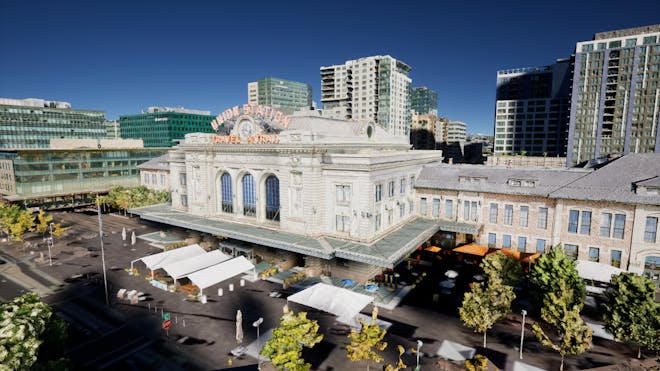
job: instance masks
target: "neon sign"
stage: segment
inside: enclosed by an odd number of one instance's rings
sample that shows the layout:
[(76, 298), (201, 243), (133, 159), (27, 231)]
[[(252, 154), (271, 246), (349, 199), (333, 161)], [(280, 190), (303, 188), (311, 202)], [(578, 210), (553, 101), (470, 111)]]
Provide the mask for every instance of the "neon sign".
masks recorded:
[(261, 105), (245, 104), (240, 107), (235, 106), (222, 112), (211, 123), (213, 129), (217, 132), (223, 128), (227, 124), (234, 121), (241, 116), (251, 116), (255, 119), (259, 120), (261, 123), (265, 123), (274, 128), (279, 130), (287, 128), (290, 122), (290, 117), (275, 109), (269, 106)]
[(290, 117), (268, 106), (262, 105), (244, 104), (242, 107), (236, 106), (226, 110), (217, 116), (211, 123), (211, 125), (217, 134), (211, 136), (211, 142), (218, 144), (276, 144), (280, 142), (279, 134), (281, 130), (287, 128), (290, 122)]

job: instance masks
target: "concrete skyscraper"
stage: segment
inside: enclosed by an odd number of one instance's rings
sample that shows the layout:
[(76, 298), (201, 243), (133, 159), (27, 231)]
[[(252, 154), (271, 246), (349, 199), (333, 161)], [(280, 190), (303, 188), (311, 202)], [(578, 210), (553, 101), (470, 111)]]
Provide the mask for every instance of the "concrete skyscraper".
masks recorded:
[(532, 156), (566, 156), (566, 147), (569, 115), (570, 69), (570, 59), (562, 59), (549, 66), (503, 70), (497, 72), (495, 126), (494, 130), (495, 140), (494, 152), (496, 155), (525, 153)]
[(597, 33), (592, 41), (577, 42), (575, 53), (567, 160), (568, 166), (609, 154), (620, 154), (648, 152), (660, 152), (660, 138), (658, 131), (660, 100), (660, 24), (641, 27)]
[(372, 56), (354, 60), (350, 60), (340, 65), (336, 65), (320, 68), (321, 80), (321, 100), (325, 109), (338, 111), (346, 119), (362, 120), (375, 122), (393, 135), (400, 136), (408, 136), (410, 131), (411, 117), (411, 79), (409, 75), (411, 68), (406, 64), (389, 56)]
[(302, 109), (308, 109), (312, 107), (312, 89), (309, 84), (287, 80), (271, 77), (266, 77), (253, 82), (248, 83), (248, 103), (256, 105), (267, 105), (281, 111), (285, 114), (291, 114), (296, 111)]

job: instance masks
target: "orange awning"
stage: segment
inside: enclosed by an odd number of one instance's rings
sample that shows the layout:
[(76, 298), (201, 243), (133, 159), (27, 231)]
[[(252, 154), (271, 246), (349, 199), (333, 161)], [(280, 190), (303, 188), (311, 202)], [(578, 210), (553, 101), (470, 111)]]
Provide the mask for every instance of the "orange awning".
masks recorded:
[(473, 243), (472, 243), (458, 247), (452, 250), (455, 252), (474, 255), (479, 256), (484, 256), (489, 250), (489, 248), (485, 246), (480, 245)]
[(536, 259), (540, 257), (542, 255), (539, 253), (525, 253), (521, 261), (527, 263), (533, 263)]
[(491, 252), (487, 254), (489, 256), (494, 254), (498, 252), (499, 251), (508, 256), (513, 258), (517, 260), (520, 260), (521, 253), (518, 251), (510, 249), (504, 248), (500, 249), (498, 249)]
[(431, 252), (436, 253), (442, 250), (438, 247), (434, 246), (430, 246), (425, 249), (425, 251), (427, 251)]

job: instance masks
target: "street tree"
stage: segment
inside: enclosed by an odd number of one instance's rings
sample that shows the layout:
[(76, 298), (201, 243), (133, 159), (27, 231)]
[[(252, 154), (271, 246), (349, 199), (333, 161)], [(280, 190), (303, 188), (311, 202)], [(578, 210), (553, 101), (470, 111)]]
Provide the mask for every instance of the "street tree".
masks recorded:
[(511, 286), (515, 286), (522, 280), (523, 274), (523, 270), (519, 262), (515, 259), (499, 251), (495, 252), (497, 253), (488, 256), (483, 260), (480, 266), (489, 280), (494, 279), (499, 279), (506, 285)]
[[(378, 363), (383, 362), (383, 357), (373, 349), (383, 351), (387, 346), (387, 342), (384, 342), (383, 339), (387, 332), (376, 323), (377, 317), (377, 307), (374, 307), (371, 324), (360, 319), (361, 327), (359, 331), (352, 331), (348, 336), (350, 343), (346, 346), (347, 354), (347, 358), (354, 362), (362, 360), (372, 360)], [(367, 371), (371, 368), (367, 363)]]
[(512, 286), (504, 285), (500, 279), (488, 280), (488, 286), (484, 283), (475, 283), (470, 291), (465, 293), (463, 301), (459, 311), (460, 318), (464, 325), (479, 333), (483, 333), (483, 347), (486, 348), (486, 339), (487, 331), (498, 321), (506, 316), (511, 310), (511, 304), (515, 296)]
[(35, 226), (35, 231), (42, 234), (43, 235), (49, 229), (49, 225), (52, 221), (53, 219), (52, 215), (46, 214), (44, 210), (40, 209), (37, 216), (37, 222)]
[(34, 228), (35, 224), (35, 218), (33, 214), (33, 211), (29, 209), (25, 209), (20, 212), (14, 223), (9, 226), (10, 233), (13, 237), (12, 240), (17, 241), (22, 241), (22, 235), (28, 231), (30, 231)]
[(9, 205), (3, 202), (0, 202), (0, 228), (5, 235), (9, 236), (11, 233), (11, 226), (16, 223), (19, 217), (23, 210), (16, 204)]
[(558, 290), (549, 292), (545, 294), (541, 311), (541, 317), (544, 322), (543, 327), (537, 323), (533, 323), (532, 327), (532, 331), (542, 345), (549, 347), (559, 353), (561, 357), (560, 371), (563, 370), (564, 360), (567, 355), (578, 355), (589, 349), (592, 338), (592, 330), (584, 322), (580, 316), (581, 305), (575, 304), (572, 290), (567, 283), (562, 280), (558, 284)]
[(299, 371), (308, 371), (311, 365), (302, 358), (302, 353), (303, 347), (311, 348), (323, 339), (323, 335), (318, 333), (319, 326), (317, 321), (308, 319), (306, 312), (300, 312), (296, 314), (287, 309), (284, 314), (280, 319), (280, 325), (273, 330), (271, 339), (269, 339), (261, 350), (260, 354), (269, 358), (274, 367), (278, 370)]
[(538, 305), (543, 302), (547, 293), (554, 292), (559, 289), (559, 282), (563, 281), (567, 287), (571, 290), (573, 296), (567, 306), (571, 309), (573, 305), (578, 305), (581, 310), (586, 296), (586, 286), (583, 279), (579, 277), (576, 267), (576, 263), (565, 254), (561, 245), (558, 245), (545, 254), (538, 258), (534, 267), (530, 275), (530, 280), (532, 284), (536, 289)]
[(660, 304), (655, 302), (655, 286), (652, 281), (644, 277), (631, 273), (622, 273), (611, 278), (611, 290), (606, 293), (607, 303), (603, 305), (603, 318), (606, 330), (614, 335), (615, 340), (620, 341), (632, 342), (638, 345), (638, 353), (636, 357), (640, 358), (642, 347), (651, 350), (660, 350)]

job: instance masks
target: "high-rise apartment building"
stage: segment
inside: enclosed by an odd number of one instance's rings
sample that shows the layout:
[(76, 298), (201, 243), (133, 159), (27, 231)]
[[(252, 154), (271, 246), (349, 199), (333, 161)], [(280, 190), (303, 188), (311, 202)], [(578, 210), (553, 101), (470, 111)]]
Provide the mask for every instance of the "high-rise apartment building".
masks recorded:
[(569, 115), (570, 71), (570, 59), (562, 59), (549, 66), (497, 71), (495, 127), (495, 144), (494, 151), (495, 155), (525, 153), (532, 156), (566, 156), (566, 147)]
[(266, 77), (253, 82), (248, 83), (248, 103), (253, 104), (267, 105), (281, 111), (285, 114), (290, 114), (301, 109), (309, 109), (312, 105), (312, 89), (309, 84), (287, 80), (271, 77)]
[(441, 126), (445, 123), (434, 114), (419, 114), (413, 110), (411, 117), (411, 125), (410, 142), (414, 149), (424, 149), (431, 150), (436, 148), (436, 142), (442, 142), (443, 138), (436, 135), (436, 132), (444, 133), (442, 128), (436, 128), (436, 126)]
[(50, 139), (61, 138), (97, 139), (106, 138), (105, 115), (104, 111), (71, 109), (71, 103), (65, 102), (48, 101), (41, 99), (18, 99), (0, 98), (0, 149), (49, 148)]
[(453, 120), (449, 120), (446, 125), (446, 130), (447, 134), (446, 138), (446, 142), (450, 143), (457, 142), (463, 143), (466, 141), (467, 133), (467, 125), (465, 122)]
[(345, 119), (373, 121), (395, 136), (409, 136), (411, 117), (411, 79), (409, 75), (411, 68), (406, 64), (389, 56), (372, 56), (354, 60), (350, 60), (340, 65), (336, 65), (320, 68), (321, 80), (321, 101), (326, 109), (341, 110)]
[(106, 120), (104, 124), (105, 126), (107, 138), (112, 139), (119, 139), (121, 138), (119, 122), (118, 120)]
[(592, 40), (576, 43), (567, 160), (569, 166), (605, 155), (650, 152), (660, 152), (660, 137), (658, 133), (658, 127), (660, 107), (660, 24), (641, 27), (597, 33)]
[(186, 109), (182, 107), (149, 107), (146, 113), (131, 115), (120, 116), (119, 122), (121, 137), (125, 139), (143, 139), (144, 143), (144, 147), (171, 147), (175, 145), (177, 140), (184, 139), (185, 134), (192, 133), (212, 133), (213, 129), (210, 123), (215, 118), (207, 111)]
[(419, 114), (427, 114), (438, 115), (438, 96), (437, 92), (426, 87), (413, 87), (411, 95), (411, 109), (415, 112)]

